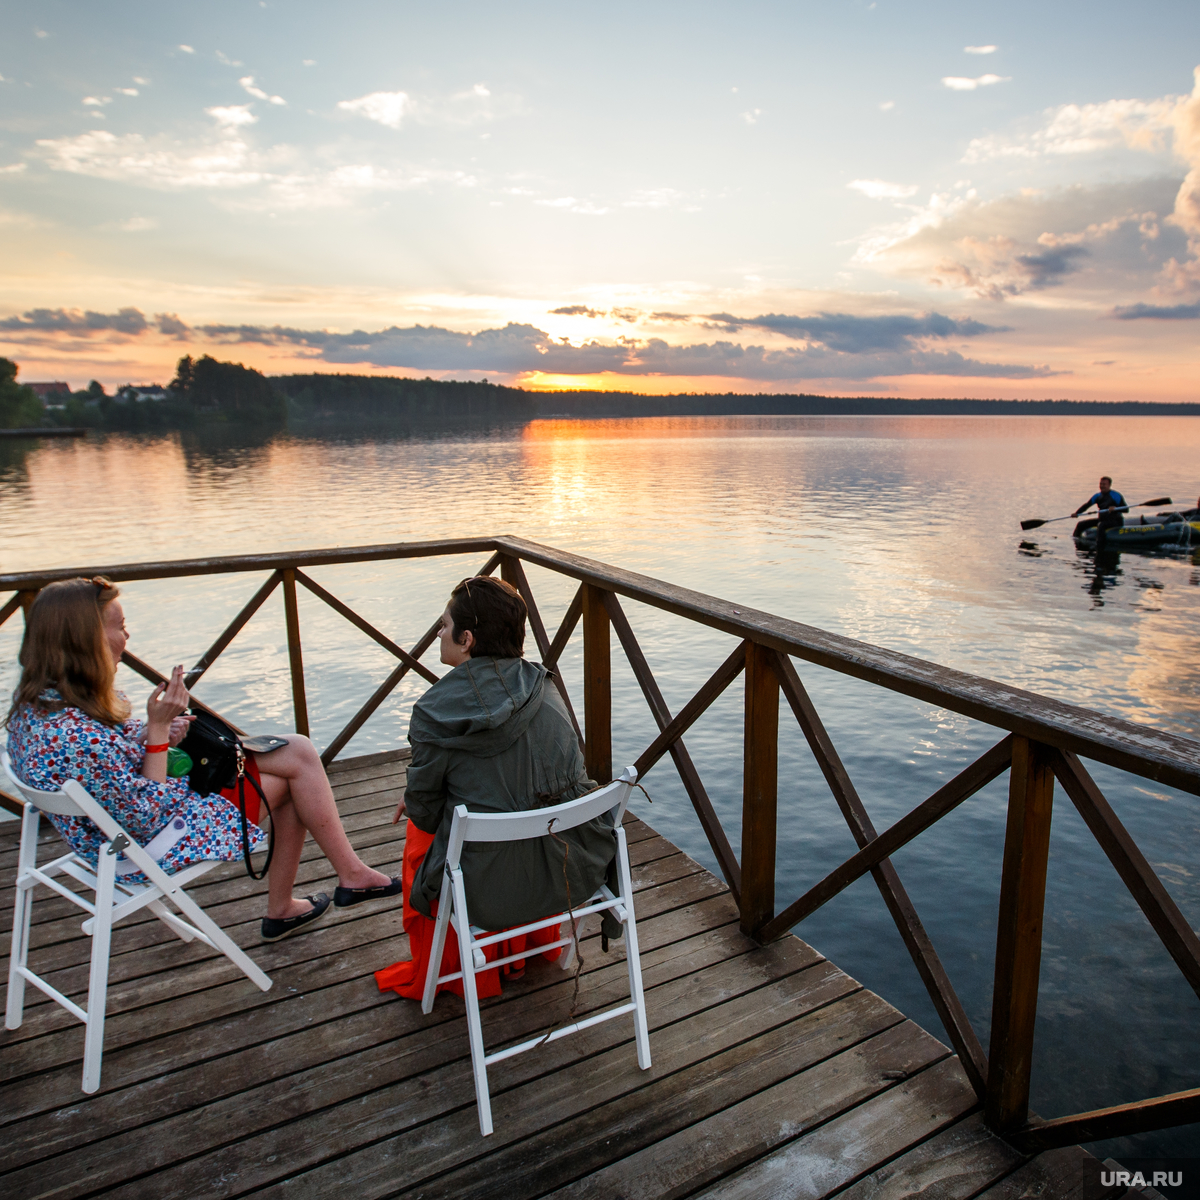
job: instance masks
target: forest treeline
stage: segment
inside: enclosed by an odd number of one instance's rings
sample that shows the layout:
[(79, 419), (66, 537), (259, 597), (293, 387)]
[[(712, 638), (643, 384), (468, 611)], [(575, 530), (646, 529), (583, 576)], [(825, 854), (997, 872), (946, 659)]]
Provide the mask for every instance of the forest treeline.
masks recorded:
[(59, 425), (131, 431), (218, 427), (267, 429), (291, 426), (299, 428), (348, 427), (379, 422), (443, 427), (459, 423), (514, 423), (539, 418), (575, 418), (756, 415), (776, 416), (927, 415), (1200, 415), (1200, 403), (1108, 402), (1057, 400), (906, 399), (874, 396), (843, 398), (810, 394), (680, 393), (663, 395), (587, 390), (539, 392), (482, 381), (460, 381), (323, 373), (268, 377), (256, 369), (206, 356), (181, 358), (164, 399), (140, 400), (109, 394), (96, 380), (58, 405), (45, 407), (32, 390), (16, 383), (17, 364), (0, 358), (0, 428)]

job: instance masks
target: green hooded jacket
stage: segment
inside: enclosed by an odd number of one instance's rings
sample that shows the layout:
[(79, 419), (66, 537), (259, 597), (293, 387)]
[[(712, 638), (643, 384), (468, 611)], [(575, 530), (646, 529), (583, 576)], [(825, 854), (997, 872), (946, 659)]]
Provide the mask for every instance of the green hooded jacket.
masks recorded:
[[(408, 736), (414, 752), (407, 776), (406, 803), (408, 819), (435, 839), (414, 878), (410, 898), (413, 908), (429, 917), (441, 891), (454, 806), (464, 803), (471, 812), (525, 811), (578, 798), (597, 786), (586, 774), (579, 743), (563, 701), (546, 668), (521, 658), (478, 656), (458, 665), (428, 690), (414, 707)], [(617, 848), (610, 814), (571, 830), (535, 841), (467, 844), (461, 857), (470, 923), (497, 931), (567, 910), (564, 858), (572, 907), (582, 907), (607, 876)]]

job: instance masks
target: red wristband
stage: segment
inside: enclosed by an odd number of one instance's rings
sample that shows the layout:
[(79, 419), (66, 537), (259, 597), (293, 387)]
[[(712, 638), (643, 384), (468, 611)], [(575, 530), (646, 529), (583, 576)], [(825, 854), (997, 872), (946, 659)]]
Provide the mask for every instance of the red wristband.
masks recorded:
[(162, 743), (164, 744), (152, 745), (147, 745), (145, 748), (145, 754), (163, 753), (167, 752), (169, 748), (169, 743)]

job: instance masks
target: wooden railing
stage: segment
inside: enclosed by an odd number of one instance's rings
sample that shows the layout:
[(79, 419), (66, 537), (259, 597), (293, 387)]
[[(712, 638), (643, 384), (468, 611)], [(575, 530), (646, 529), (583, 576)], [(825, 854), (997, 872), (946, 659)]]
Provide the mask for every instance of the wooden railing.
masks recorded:
[[(322, 753), (326, 764), (334, 759), (410, 670), (433, 683), (438, 677), (420, 661), (438, 633), (436, 620), (411, 649), (403, 649), (306, 574), (306, 567), (459, 554), (487, 554), (478, 574), (495, 573), (518, 588), (528, 605), (530, 629), (542, 663), (554, 668), (579, 625), (583, 626), (583, 729), (559, 674), (555, 678), (580, 736), (590, 776), (604, 783), (612, 777), (611, 635), (614, 631), (660, 732), (635, 761), (641, 776), (669, 753), (739, 910), (743, 931), (762, 942), (782, 936), (861, 876), (871, 873), (993, 1129), (1029, 1152), (1200, 1121), (1200, 1088), (1045, 1121), (1028, 1114), (1053, 794), (1059, 783), (1191, 986), (1200, 996), (1200, 941), (1080, 760), (1087, 758), (1200, 796), (1200, 746), (1195, 742), (867, 644), (522, 539), (497, 537), (124, 565), (0, 575), (0, 589), (15, 593), (0, 610), (0, 625), (53, 580), (104, 573), (115, 582), (269, 570), (269, 576), (186, 676), (190, 687), (199, 680), (276, 588), (282, 585), (296, 731), (310, 732), (296, 589), (302, 586), (387, 650), (398, 663)], [(998, 743), (882, 834), (877, 831), (801, 679), (793, 658), (955, 711), (1004, 732)], [(986, 1055), (890, 857), (1005, 771), (1009, 774), (1008, 814), (1001, 873), (990, 1044)], [(777, 912), (775, 892), (780, 695), (787, 701), (859, 849), (803, 895)], [(688, 702), (672, 715), (627, 618), (620, 598), (635, 600), (737, 638), (732, 651)], [(745, 675), (743, 796), (740, 857), (735, 852), (682, 739), (691, 726), (741, 674)], [(530, 563), (576, 580), (579, 586), (553, 639), (544, 626), (522, 563)], [(165, 677), (127, 651), (125, 663), (152, 682)]]

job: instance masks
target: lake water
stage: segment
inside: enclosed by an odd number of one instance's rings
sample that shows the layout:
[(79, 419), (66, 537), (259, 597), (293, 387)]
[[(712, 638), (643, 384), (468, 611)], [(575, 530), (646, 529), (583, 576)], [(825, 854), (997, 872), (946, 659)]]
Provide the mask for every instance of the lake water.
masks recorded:
[[(1072, 544), (1070, 520), (1021, 535), (1020, 518), (1062, 516), (1083, 502), (1106, 473), (1131, 502), (1165, 494), (1190, 507), (1200, 491), (1200, 421), (1187, 418), (879, 418), (544, 420), (518, 427), (445, 433), (273, 438), (257, 445), (176, 437), (0, 444), (0, 566), (4, 571), (513, 533), (854, 637), (1200, 740), (1200, 554), (1178, 550), (1123, 555), (1100, 570)], [(1199, 1004), (1060, 790), (1052, 839), (1032, 1105), (1044, 1117), (1193, 1087), (1200, 1083)], [(908, 811), (1000, 737), (994, 729), (801, 663), (797, 665), (878, 828)], [(1007, 782), (998, 780), (894, 858), (986, 1049)], [(941, 1027), (871, 880), (853, 886), (796, 930), (837, 963), (940, 1036)], [(132, 650), (160, 667), (193, 662), (260, 583), (257, 574), (124, 585)], [(781, 714), (778, 904), (782, 908), (855, 848), (785, 704)], [(314, 569), (315, 578), (401, 644), (412, 645), (441, 610), (450, 585), (483, 564), (477, 556)], [(1095, 777), (1195, 928), (1200, 925), (1200, 800), (1096, 766)], [(394, 660), (303, 590), (299, 608), (314, 739), (327, 744), (390, 669)], [(197, 688), (197, 695), (252, 730), (290, 729), (291, 705), (281, 600), (277, 592)], [(733, 646), (732, 639), (628, 602), (629, 617), (673, 711), (683, 704)], [(735, 684), (685, 739), (735, 847), (740, 842), (741, 695)], [(650, 823), (711, 868), (714, 861), (668, 758), (647, 775)], [(614, 638), (614, 757), (632, 762), (656, 730)], [(364, 753), (402, 744), (412, 704), (425, 685), (410, 675), (343, 753)], [(1200, 1125), (1103, 1145), (1104, 1152), (1196, 1153)], [(570, 581), (530, 567), (530, 580), (551, 634), (575, 589)], [(20, 618), (0, 628), (0, 689), (12, 691)], [(579, 633), (562, 661), (570, 693), (581, 700)], [(137, 697), (147, 689), (131, 675), (124, 684)]]

